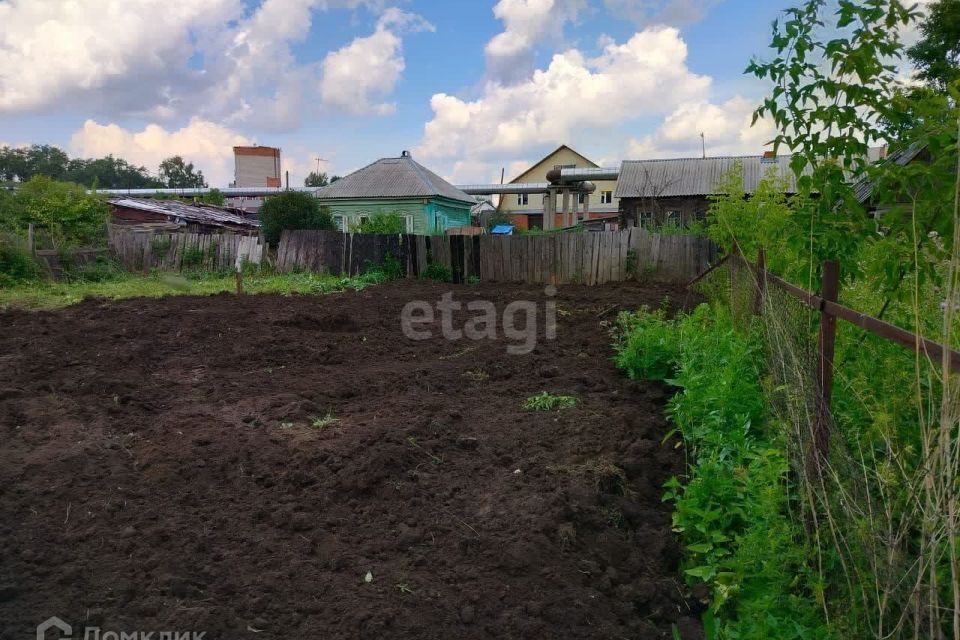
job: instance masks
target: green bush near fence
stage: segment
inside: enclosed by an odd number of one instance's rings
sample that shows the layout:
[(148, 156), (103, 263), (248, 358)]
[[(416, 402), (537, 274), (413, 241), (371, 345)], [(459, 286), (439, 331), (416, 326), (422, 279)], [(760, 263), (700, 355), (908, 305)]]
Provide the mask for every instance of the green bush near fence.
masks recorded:
[(798, 497), (791, 494), (785, 437), (766, 409), (761, 333), (735, 331), (729, 314), (721, 308), (701, 305), (691, 314), (671, 320), (662, 312), (642, 311), (620, 314), (616, 362), (631, 378), (663, 380), (677, 387), (677, 393), (668, 404), (668, 415), (685, 443), (689, 465), (683, 477), (670, 479), (663, 499), (674, 503), (673, 526), (685, 548), (682, 571), (689, 585), (709, 584), (713, 597), (706, 619), (721, 637), (756, 640), (771, 638), (825, 639), (832, 637), (821, 620), (815, 585), (799, 525), (790, 517), (791, 503)]
[(267, 198), (260, 210), (259, 216), (265, 241), (272, 245), (277, 245), (284, 230), (304, 229), (327, 230), (335, 230), (335, 226), (328, 207), (320, 205), (319, 201), (312, 194), (301, 192), (289, 191)]
[(41, 278), (43, 273), (40, 266), (27, 250), (23, 240), (11, 234), (0, 234), (0, 287), (12, 286), (19, 283), (35, 281)]

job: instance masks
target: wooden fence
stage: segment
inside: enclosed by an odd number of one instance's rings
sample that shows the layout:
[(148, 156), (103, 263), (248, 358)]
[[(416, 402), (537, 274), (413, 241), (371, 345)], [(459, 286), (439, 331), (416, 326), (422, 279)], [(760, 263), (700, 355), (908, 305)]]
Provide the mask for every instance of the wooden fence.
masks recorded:
[(121, 225), (108, 225), (108, 241), (111, 254), (128, 270), (134, 271), (155, 269), (162, 270), (202, 269), (211, 270), (233, 269), (238, 258), (256, 264), (261, 262), (264, 252), (264, 244), (260, 237), (227, 232), (208, 234), (181, 232), (158, 232), (140, 229), (130, 230)]
[(800, 302), (804, 306), (820, 314), (816, 370), (816, 402), (814, 420), (812, 427), (812, 445), (806, 465), (811, 477), (819, 477), (829, 454), (829, 441), (837, 318), (841, 319), (883, 339), (896, 343), (915, 352), (932, 363), (940, 364), (945, 372), (960, 373), (960, 352), (915, 333), (842, 305), (838, 302), (840, 290), (840, 275), (838, 263), (829, 260), (822, 263), (821, 291), (818, 296), (766, 270), (766, 255), (763, 248), (759, 249), (757, 263), (749, 263), (735, 245), (734, 251), (715, 263), (687, 284), (692, 285), (723, 264), (728, 262), (733, 269), (743, 268), (751, 274), (754, 291), (752, 306), (755, 314), (762, 314), (767, 296), (768, 287), (773, 286)]
[(390, 254), (397, 258), (409, 276), (420, 276), (432, 262), (444, 266), (458, 283), (475, 276), (483, 281), (595, 285), (641, 278), (684, 283), (708, 267), (717, 255), (716, 246), (702, 236), (655, 235), (638, 228), (611, 232), (589, 233), (556, 233), (540, 235), (501, 236), (436, 236), (347, 234), (329, 231), (287, 231), (283, 233), (277, 252), (276, 266), (284, 272), (299, 269), (353, 276), (379, 264)]

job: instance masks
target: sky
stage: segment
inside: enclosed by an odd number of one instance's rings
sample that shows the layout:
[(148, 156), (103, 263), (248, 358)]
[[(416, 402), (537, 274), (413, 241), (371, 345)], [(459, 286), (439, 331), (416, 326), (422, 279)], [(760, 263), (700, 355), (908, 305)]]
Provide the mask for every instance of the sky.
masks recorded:
[(278, 146), (293, 184), (300, 184), (311, 169), (342, 175), (408, 149), (417, 160), (456, 184), (499, 182), (502, 169), (508, 181), (561, 144), (567, 144), (601, 165), (617, 165), (621, 160), (700, 155), (702, 131), (709, 155), (759, 154), (773, 133), (767, 121), (750, 127), (751, 114), (769, 87), (743, 73), (752, 56), (767, 56), (772, 22), (791, 0), (159, 0), (0, 0), (0, 145), (54, 144), (79, 157), (120, 156), (155, 172), (161, 159), (179, 153), (202, 169), (212, 186), (227, 186), (233, 177), (232, 146), (243, 144)]

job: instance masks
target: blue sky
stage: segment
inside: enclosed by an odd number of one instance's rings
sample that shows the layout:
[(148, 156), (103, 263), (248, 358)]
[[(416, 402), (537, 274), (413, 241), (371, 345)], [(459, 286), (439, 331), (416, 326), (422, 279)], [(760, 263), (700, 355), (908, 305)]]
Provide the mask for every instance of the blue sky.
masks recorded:
[[(628, 158), (697, 154), (703, 130), (710, 154), (759, 153), (771, 130), (746, 127), (750, 110), (765, 93), (765, 85), (742, 74), (752, 55), (765, 55), (772, 20), (791, 2), (776, 0), (206, 0), (0, 0), (0, 144), (52, 143), (76, 155), (116, 154), (153, 169), (163, 157), (179, 152), (198, 164), (215, 184), (226, 185), (232, 170), (230, 146), (246, 143), (280, 146), (293, 181), (299, 182), (322, 156), (321, 169), (342, 174), (407, 148), (423, 163), (456, 182), (491, 182), (504, 167), (509, 178), (562, 142), (605, 164)], [(111, 37), (101, 30), (107, 15)]]

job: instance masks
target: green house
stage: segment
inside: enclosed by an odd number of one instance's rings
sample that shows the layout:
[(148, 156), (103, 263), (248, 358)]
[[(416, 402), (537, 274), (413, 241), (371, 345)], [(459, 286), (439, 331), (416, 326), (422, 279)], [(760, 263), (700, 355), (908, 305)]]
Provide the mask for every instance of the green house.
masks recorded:
[(397, 214), (405, 219), (407, 232), (424, 235), (471, 224), (470, 209), (477, 201), (414, 160), (405, 150), (400, 157), (381, 159), (338, 180), (317, 193), (322, 204), (329, 207), (339, 229), (346, 230), (377, 214)]

